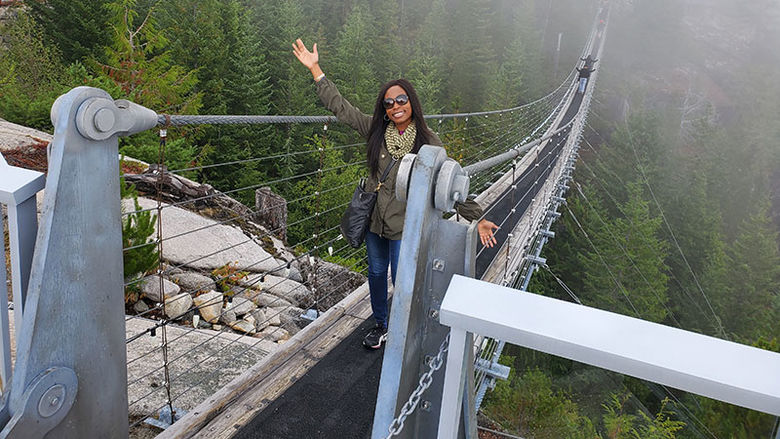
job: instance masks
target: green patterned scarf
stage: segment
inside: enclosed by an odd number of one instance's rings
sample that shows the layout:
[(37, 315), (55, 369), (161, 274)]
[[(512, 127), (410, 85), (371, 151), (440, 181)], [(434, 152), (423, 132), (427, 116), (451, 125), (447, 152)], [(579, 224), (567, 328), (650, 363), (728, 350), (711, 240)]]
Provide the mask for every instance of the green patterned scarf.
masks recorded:
[(411, 151), (414, 145), (416, 134), (416, 127), (415, 122), (413, 119), (401, 136), (398, 131), (394, 123), (390, 122), (387, 126), (385, 134), (386, 147), (390, 153), (394, 158), (399, 159)]

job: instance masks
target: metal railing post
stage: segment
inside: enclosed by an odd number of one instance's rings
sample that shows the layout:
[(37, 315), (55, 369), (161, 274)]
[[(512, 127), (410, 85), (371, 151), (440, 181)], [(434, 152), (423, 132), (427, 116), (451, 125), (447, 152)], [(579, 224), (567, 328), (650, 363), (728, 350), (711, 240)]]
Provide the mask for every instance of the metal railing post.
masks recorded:
[[(87, 87), (77, 87), (56, 100), (52, 108), (52, 121), (55, 128), (54, 138), (49, 147), (49, 164), (42, 216), (33, 255), (23, 315), (17, 330), (17, 360), (10, 388), (4, 396), (0, 414), (0, 438), (85, 437), (124, 438), (128, 435), (127, 418), (126, 359), (118, 143), (118, 137), (154, 127), (158, 121), (156, 113), (127, 101), (114, 101), (105, 91)], [(32, 221), (19, 215), (18, 220)]]
[[(389, 322), (389, 337), (385, 350), (372, 434), (373, 439), (386, 438), (393, 426), (399, 438), (436, 437), (443, 382), (442, 377), (434, 378), (411, 413), (402, 413), (402, 409), (419, 385), (423, 374), (431, 372), (430, 367), (436, 357), (442, 357), (442, 343), (450, 332), (438, 320), (440, 303), (453, 274), (474, 275), (475, 259), (477, 241), (476, 222), (469, 226), (441, 218), (443, 212), (452, 210), (455, 200), (464, 201), (468, 190), (468, 177), (458, 163), (448, 158), (443, 148), (424, 145), (417, 155), (407, 154), (399, 165), (396, 193), (399, 199), (407, 202), (406, 215), (397, 276)], [(463, 426), (461, 432), (467, 429), (476, 431), (476, 423), (468, 418), (452, 421)], [(473, 393), (468, 403), (473, 406)]]

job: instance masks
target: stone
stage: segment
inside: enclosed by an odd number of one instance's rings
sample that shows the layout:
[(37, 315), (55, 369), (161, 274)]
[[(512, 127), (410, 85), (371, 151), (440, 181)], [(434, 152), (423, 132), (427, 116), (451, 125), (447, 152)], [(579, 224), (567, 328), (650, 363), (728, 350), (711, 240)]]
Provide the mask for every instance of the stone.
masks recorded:
[(266, 307), (270, 306), (279, 307), (289, 307), (293, 305), (290, 302), (286, 300), (271, 294), (257, 290), (248, 289), (243, 293), (241, 293), (240, 297), (245, 297), (251, 300), (259, 307)]
[(234, 297), (230, 305), (229, 309), (237, 315), (235, 316), (242, 316), (249, 313), (258, 307), (249, 299), (244, 297)]
[(185, 273), (185, 270), (182, 269), (178, 267), (168, 264), (164, 264), (164, 274), (165, 274), (170, 277), (170, 276), (178, 274)]
[(252, 314), (248, 314), (244, 316), (243, 319), (251, 324), (256, 327), (256, 321)]
[(255, 326), (258, 331), (260, 331), (264, 329), (270, 325), (270, 323), (267, 318), (264, 310), (260, 309), (255, 309), (250, 315), (254, 318), (255, 322)]
[(52, 135), (47, 133), (0, 119), (0, 151), (5, 152), (20, 150), (26, 151), (34, 148), (39, 145), (48, 145), (53, 139)]
[(289, 272), (287, 275), (287, 278), (296, 282), (303, 283), (304, 281), (303, 277), (300, 271), (297, 267), (293, 265), (293, 266), (290, 267)]
[(229, 326), (234, 330), (248, 334), (254, 334), (256, 331), (255, 326), (245, 320), (238, 320)]
[[(318, 293), (318, 308), (321, 310), (326, 310), (330, 308), (359, 287), (366, 282), (367, 278), (363, 275), (355, 272), (333, 263), (319, 259), (315, 261), (316, 273), (311, 273), (308, 278), (309, 282), (314, 285)], [(312, 307), (312, 303), (304, 307)], [(314, 271), (311, 266), (310, 265), (309, 270)]]
[(266, 308), (265, 311), (266, 318), (271, 326), (280, 326), (282, 323), (281, 316), (290, 308)]
[(175, 274), (168, 277), (185, 291), (193, 294), (200, 291), (209, 291), (217, 289), (215, 281), (209, 277), (198, 273), (190, 272), (181, 272), (183, 273)]
[(286, 278), (267, 274), (265, 275), (254, 274), (249, 276), (241, 281), (242, 285), (252, 285), (260, 288), (264, 291), (286, 300), (294, 305), (298, 306), (302, 303), (307, 303), (312, 300), (312, 293), (305, 285)]
[(143, 299), (139, 300), (133, 305), (133, 309), (136, 313), (140, 314), (144, 313), (149, 310), (149, 307), (145, 302)]
[(268, 326), (267, 328), (263, 329), (260, 333), (272, 341), (277, 342), (283, 340), (289, 340), (290, 336), (289, 332), (282, 328), (277, 326)]
[(310, 321), (300, 317), (306, 311), (296, 307), (291, 307), (284, 309), (280, 309), (281, 312), (278, 314), (280, 319), (280, 325), (292, 334), (296, 334), (301, 329), (310, 323)]
[(216, 324), (212, 325), (212, 330), (217, 331), (221, 331), (223, 327), (222, 326), (222, 325), (221, 325)]
[(195, 304), (198, 308), (200, 313), (204, 320), (210, 323), (217, 323), (219, 320), (223, 305), (223, 294), (216, 291), (210, 291), (210, 292), (197, 296), (193, 299)]
[(219, 318), (219, 322), (223, 323), (227, 325), (232, 325), (237, 319), (236, 313), (229, 309), (224, 309), (226, 310), (223, 310)]
[(187, 313), (187, 312), (191, 307), (193, 303), (192, 297), (187, 293), (181, 293), (165, 301), (164, 311), (165, 315), (172, 319), (176, 319)]
[[(244, 233), (241, 229), (209, 219), (175, 206), (163, 204), (162, 216), (164, 245), (162, 257), (171, 264), (186, 266), (196, 270), (209, 271), (231, 264), (239, 270), (259, 273), (276, 269), (280, 263)], [(138, 201), (142, 209), (146, 209), (156, 207), (156, 201), (139, 196)], [(123, 200), (125, 211), (135, 210), (131, 200)]]
[[(148, 276), (142, 281), (140, 286), (142, 294), (149, 299), (155, 302), (160, 302), (164, 301), (160, 292), (160, 278), (157, 274), (152, 276)], [(179, 294), (181, 291), (180, 287), (174, 283), (168, 280), (163, 278), (163, 288), (166, 300)]]

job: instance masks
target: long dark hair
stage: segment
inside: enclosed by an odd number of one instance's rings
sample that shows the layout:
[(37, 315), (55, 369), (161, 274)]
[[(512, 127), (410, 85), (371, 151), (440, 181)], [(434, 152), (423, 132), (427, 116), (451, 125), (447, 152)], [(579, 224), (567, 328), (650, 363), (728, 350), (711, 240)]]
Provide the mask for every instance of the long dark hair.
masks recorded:
[(430, 142), (433, 138), (433, 134), (426, 124), (423, 116), (422, 107), (417, 94), (411, 83), (405, 79), (397, 79), (386, 83), (381, 87), (376, 101), (369, 133), (367, 145), (367, 160), (371, 175), (379, 176), (379, 159), (383, 145), (385, 141), (384, 137), (387, 126), (391, 121), (385, 119), (386, 112), (383, 103), (385, 94), (390, 87), (397, 85), (404, 89), (409, 99), (412, 110), (412, 118), (415, 122), (416, 126), (416, 135), (412, 153), (417, 153), (422, 145)]

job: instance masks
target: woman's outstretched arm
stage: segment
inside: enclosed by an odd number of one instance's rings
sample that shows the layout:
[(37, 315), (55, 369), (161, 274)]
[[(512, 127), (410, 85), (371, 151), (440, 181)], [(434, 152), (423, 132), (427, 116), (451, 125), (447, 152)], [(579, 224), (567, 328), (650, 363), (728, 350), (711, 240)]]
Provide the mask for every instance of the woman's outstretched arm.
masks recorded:
[(357, 130), (360, 135), (367, 138), (370, 130), (372, 116), (363, 113), (342, 97), (334, 83), (327, 79), (319, 66), (319, 57), (315, 43), (311, 52), (307, 49), (301, 39), (297, 39), (293, 44), (293, 53), (300, 62), (309, 69), (316, 83), (317, 93), (320, 99), (327, 109), (331, 111), (342, 122)]

